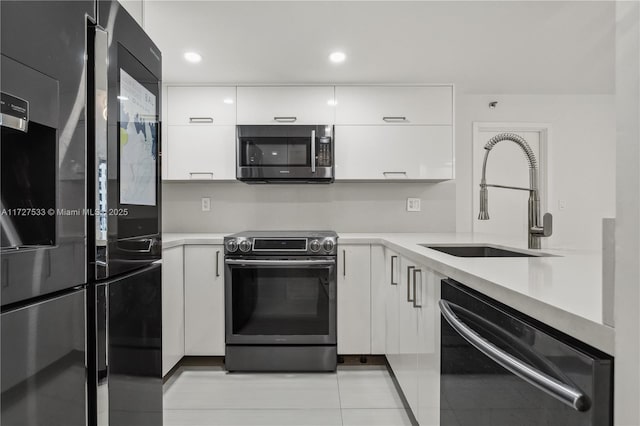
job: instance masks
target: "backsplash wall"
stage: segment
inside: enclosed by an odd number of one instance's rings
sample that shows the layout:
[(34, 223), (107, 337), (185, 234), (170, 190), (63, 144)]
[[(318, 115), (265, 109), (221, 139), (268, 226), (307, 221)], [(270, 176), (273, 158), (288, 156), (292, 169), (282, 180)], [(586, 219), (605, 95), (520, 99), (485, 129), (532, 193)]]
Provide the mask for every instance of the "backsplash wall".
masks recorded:
[[(249, 185), (238, 182), (209, 182), (163, 183), (163, 232), (237, 232), (250, 229), (268, 230), (281, 229), (329, 229), (341, 232), (454, 232), (456, 227), (456, 190), (455, 181), (437, 183), (336, 183), (328, 185)], [(421, 198), (421, 212), (406, 212), (407, 197)], [(205, 213), (201, 210), (201, 197), (211, 197), (211, 210)]]

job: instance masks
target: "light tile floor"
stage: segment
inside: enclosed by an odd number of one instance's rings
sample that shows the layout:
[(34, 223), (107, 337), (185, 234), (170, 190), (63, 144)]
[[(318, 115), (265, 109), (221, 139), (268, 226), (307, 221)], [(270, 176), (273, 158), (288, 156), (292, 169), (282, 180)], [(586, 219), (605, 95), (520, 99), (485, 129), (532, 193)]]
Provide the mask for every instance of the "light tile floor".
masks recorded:
[(384, 366), (341, 366), (336, 373), (226, 373), (221, 366), (181, 366), (164, 385), (164, 426), (284, 426), (288, 425), (305, 426), (354, 426), (358, 425), (375, 426), (402, 426), (411, 424), (389, 374)]

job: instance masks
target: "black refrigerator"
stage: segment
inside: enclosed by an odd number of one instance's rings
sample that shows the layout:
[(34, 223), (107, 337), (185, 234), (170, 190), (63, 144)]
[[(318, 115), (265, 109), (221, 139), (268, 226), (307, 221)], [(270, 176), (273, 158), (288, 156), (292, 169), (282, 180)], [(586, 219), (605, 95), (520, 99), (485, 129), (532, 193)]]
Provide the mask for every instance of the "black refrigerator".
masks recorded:
[(162, 425), (161, 315), (160, 114), (161, 52), (127, 12), (115, 1), (66, 1), (0, 1), (0, 82), (1, 102), (0, 175), (0, 230), (1, 374), (0, 425)]

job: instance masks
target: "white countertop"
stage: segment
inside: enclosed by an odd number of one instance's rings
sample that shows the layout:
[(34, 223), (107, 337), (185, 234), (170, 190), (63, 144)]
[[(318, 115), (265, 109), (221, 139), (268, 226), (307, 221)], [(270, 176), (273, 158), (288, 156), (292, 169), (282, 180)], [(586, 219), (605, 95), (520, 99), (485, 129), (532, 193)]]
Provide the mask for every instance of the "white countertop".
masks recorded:
[[(526, 250), (526, 241), (516, 241), (492, 235), (447, 233), (441, 234), (395, 233), (384, 234), (366, 233), (339, 233), (339, 244), (381, 244), (414, 261), (439, 272), (507, 305), (603, 351), (610, 354), (614, 354), (614, 329), (603, 323), (602, 253), (598, 251), (545, 249), (539, 251), (554, 255), (549, 257), (493, 258), (465, 258), (452, 256), (420, 246), (419, 244), (477, 244), (482, 243)], [(222, 244), (224, 236), (231, 233), (163, 233), (163, 249), (186, 244)]]

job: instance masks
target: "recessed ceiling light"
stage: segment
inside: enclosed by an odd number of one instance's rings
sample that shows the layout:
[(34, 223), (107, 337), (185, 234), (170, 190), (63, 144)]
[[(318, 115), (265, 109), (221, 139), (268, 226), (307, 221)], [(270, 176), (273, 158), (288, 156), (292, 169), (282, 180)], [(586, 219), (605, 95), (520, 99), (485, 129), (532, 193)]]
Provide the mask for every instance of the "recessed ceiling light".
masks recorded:
[(226, 104), (233, 104), (234, 102), (235, 101), (231, 98), (226, 98), (222, 101)]
[(346, 57), (346, 55), (342, 52), (337, 51), (330, 54), (329, 57), (330, 61), (334, 63), (341, 63), (345, 61)]
[(202, 59), (201, 55), (195, 52), (187, 52), (184, 54), (184, 58), (189, 62), (194, 63), (199, 63)]
[(337, 105), (337, 101), (334, 99), (329, 99), (327, 102), (328, 105), (331, 106), (335, 106)]

